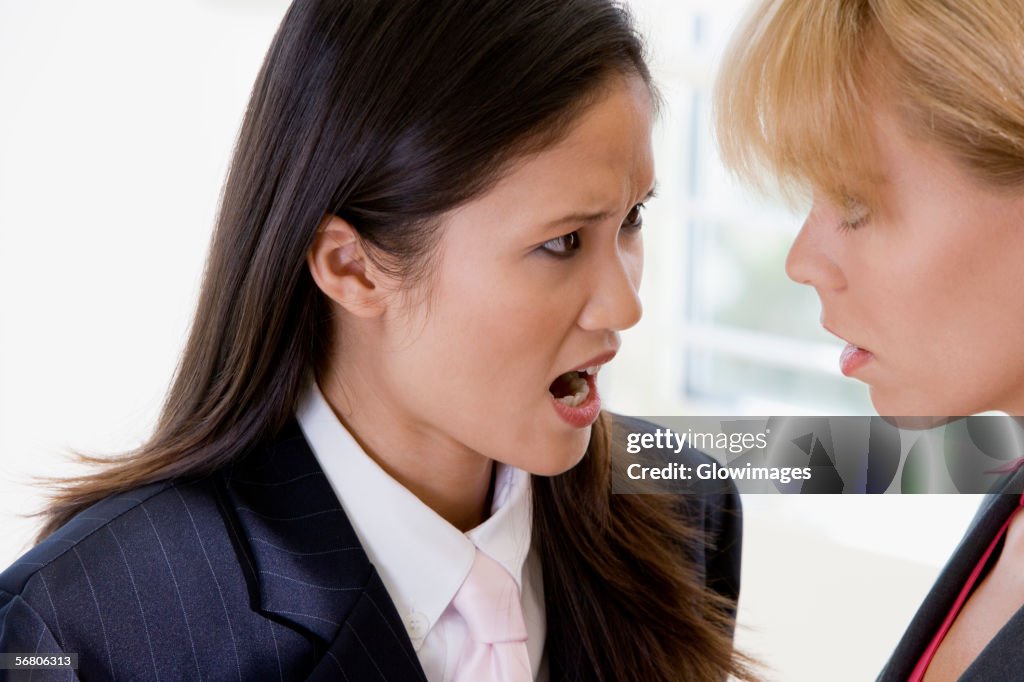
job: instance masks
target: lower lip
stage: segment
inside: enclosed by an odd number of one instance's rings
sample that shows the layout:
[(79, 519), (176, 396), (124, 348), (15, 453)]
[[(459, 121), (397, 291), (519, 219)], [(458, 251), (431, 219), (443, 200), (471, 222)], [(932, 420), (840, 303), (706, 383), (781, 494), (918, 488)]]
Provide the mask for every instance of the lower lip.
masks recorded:
[(587, 375), (586, 380), (589, 387), (589, 392), (585, 402), (575, 407), (571, 407), (559, 401), (549, 394), (556, 413), (566, 422), (575, 428), (584, 428), (593, 424), (597, 418), (601, 408), (601, 402), (596, 383), (596, 375)]
[(847, 376), (851, 376), (864, 365), (873, 358), (872, 353), (857, 346), (848, 343), (842, 352), (840, 360), (840, 368), (842, 373)]

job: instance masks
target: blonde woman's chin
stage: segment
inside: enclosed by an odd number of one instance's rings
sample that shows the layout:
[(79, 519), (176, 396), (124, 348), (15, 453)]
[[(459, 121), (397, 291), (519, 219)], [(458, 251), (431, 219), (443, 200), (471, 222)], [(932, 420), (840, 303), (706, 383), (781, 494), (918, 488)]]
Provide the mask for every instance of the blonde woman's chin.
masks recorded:
[(945, 423), (952, 417), (969, 416), (994, 409), (985, 406), (983, 401), (976, 400), (962, 392), (951, 390), (944, 395), (925, 391), (911, 387), (894, 387), (881, 384), (869, 385), (869, 395), (873, 406), (878, 414), (894, 420), (902, 428), (927, 428)]

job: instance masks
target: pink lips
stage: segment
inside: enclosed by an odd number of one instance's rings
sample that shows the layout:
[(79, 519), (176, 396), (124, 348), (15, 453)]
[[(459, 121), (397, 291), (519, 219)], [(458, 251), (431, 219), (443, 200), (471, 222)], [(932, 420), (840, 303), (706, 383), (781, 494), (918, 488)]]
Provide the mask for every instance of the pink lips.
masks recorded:
[(598, 366), (603, 365), (611, 361), (617, 353), (618, 347), (615, 348), (600, 354), (592, 358), (586, 362), (569, 371), (582, 371), (592, 366)]
[(850, 376), (868, 362), (873, 356), (871, 352), (849, 343), (848, 342), (841, 354), (840, 361), (840, 369), (844, 375)]
[(589, 387), (589, 394), (583, 403), (574, 407), (569, 406), (551, 396), (552, 403), (556, 412), (562, 419), (575, 428), (583, 428), (592, 424), (597, 418), (601, 408), (601, 402), (596, 383), (595, 375), (586, 375), (586, 380)]

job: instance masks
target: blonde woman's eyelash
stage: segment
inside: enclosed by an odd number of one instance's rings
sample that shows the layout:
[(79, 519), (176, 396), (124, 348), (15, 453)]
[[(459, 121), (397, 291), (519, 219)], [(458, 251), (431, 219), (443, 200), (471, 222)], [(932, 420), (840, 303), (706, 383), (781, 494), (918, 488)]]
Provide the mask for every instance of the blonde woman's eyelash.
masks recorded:
[(864, 226), (864, 224), (868, 222), (869, 215), (865, 213), (865, 214), (850, 218), (842, 219), (838, 224), (838, 228), (842, 231), (850, 231), (858, 229)]
[(837, 225), (837, 229), (842, 232), (846, 232), (856, 230), (863, 226), (867, 219), (859, 219), (855, 221), (841, 220)]
[(854, 230), (863, 226), (868, 220), (870, 216), (870, 211), (866, 205), (852, 197), (848, 197), (845, 202), (845, 217), (839, 222), (837, 227), (842, 231)]

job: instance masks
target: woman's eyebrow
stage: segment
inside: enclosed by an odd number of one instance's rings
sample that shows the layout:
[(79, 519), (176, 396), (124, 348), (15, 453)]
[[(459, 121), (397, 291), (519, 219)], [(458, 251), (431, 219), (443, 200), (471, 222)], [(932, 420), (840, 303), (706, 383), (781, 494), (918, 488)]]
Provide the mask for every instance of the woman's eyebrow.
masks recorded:
[[(544, 225), (541, 229), (547, 231), (566, 224), (584, 225), (596, 223), (613, 217), (615, 211), (603, 211), (599, 212), (578, 212), (567, 215), (554, 220)], [(639, 203), (643, 203), (656, 196), (657, 187), (657, 183), (654, 183), (651, 188)]]
[(545, 224), (542, 229), (546, 231), (565, 224), (574, 224), (576, 225), (597, 223), (612, 217), (612, 211), (602, 211), (604, 212), (584, 213), (575, 213), (567, 215)]

